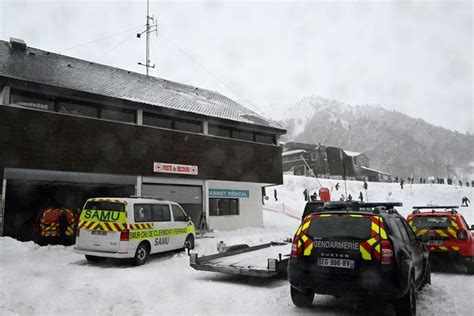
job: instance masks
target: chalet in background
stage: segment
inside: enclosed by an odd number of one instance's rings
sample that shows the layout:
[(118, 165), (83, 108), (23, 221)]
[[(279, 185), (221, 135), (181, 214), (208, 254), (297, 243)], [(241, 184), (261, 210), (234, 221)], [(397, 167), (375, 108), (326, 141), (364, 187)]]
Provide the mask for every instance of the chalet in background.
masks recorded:
[(313, 176), (322, 178), (347, 179), (388, 182), (391, 181), (391, 175), (369, 167), (369, 159), (365, 154), (356, 152), (349, 151), (336, 147), (294, 142), (281, 143), (283, 148), (282, 159), (283, 172), (296, 175)]

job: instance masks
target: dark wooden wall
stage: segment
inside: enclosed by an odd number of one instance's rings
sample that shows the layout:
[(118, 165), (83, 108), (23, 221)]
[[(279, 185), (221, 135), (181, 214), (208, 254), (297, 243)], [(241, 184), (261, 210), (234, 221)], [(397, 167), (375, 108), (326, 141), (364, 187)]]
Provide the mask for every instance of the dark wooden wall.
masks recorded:
[(277, 146), (267, 145), (165, 130), (54, 113), (0, 105), (0, 168), (22, 168), (131, 175), (154, 176), (178, 176), (174, 175), (157, 174), (153, 172), (153, 162), (161, 162), (194, 165), (199, 166), (199, 176), (182, 175), (178, 177), (266, 183), (282, 183), (282, 173), (281, 148)]

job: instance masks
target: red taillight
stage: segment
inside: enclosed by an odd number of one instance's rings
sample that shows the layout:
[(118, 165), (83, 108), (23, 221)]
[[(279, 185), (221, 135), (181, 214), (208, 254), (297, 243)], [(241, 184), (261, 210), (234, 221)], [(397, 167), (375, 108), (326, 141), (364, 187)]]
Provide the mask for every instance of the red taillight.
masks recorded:
[(388, 240), (382, 240), (381, 243), (381, 264), (386, 265), (394, 264), (393, 263), (393, 248), (391, 242)]
[(297, 258), (301, 251), (301, 249), (298, 249), (298, 238), (296, 237), (294, 237), (291, 250), (291, 258)]
[(127, 229), (122, 231), (121, 230), (120, 237), (120, 241), (129, 241), (129, 230)]
[(467, 236), (467, 234), (465, 230), (459, 230), (457, 233), (457, 238), (460, 240), (466, 240)]

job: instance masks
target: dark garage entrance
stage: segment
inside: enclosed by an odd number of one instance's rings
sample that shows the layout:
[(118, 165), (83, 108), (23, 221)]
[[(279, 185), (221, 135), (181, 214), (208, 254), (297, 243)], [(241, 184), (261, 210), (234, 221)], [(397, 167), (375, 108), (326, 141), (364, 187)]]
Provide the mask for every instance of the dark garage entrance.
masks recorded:
[(5, 169), (6, 187), (4, 221), (4, 236), (9, 236), (24, 241), (32, 240), (33, 225), (37, 216), (47, 207), (60, 207), (67, 208), (76, 213), (81, 209), (88, 198), (95, 197), (126, 197), (134, 194), (136, 177), (104, 175), (35, 170), (15, 169)]

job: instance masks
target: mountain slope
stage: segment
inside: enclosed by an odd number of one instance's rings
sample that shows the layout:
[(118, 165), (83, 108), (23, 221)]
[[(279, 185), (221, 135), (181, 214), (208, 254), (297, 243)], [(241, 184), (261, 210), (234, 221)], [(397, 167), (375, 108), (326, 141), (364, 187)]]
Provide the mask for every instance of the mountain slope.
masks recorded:
[(420, 119), (415, 119), (396, 111), (390, 111), (380, 107), (365, 105), (352, 106), (336, 101), (315, 96), (304, 98), (284, 112), (280, 118), (280, 122), (288, 131), (285, 140), (336, 146), (349, 150), (357, 151), (366, 153), (370, 159), (371, 167), (390, 172), (394, 175), (405, 178), (414, 175), (416, 179), (429, 176), (446, 177), (447, 171), (446, 165), (449, 164), (449, 176), (466, 181), (474, 180), (474, 136), (451, 131), (428, 123)]

